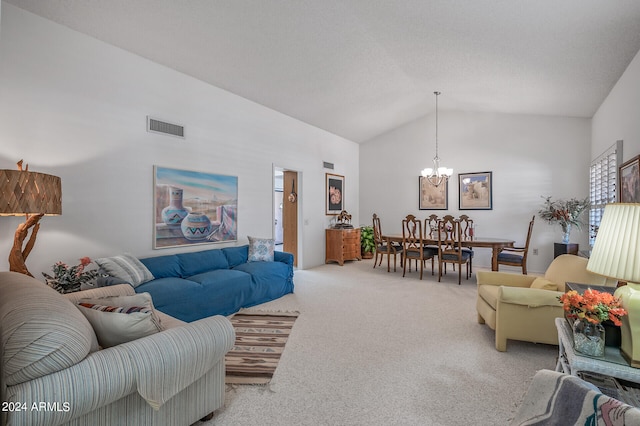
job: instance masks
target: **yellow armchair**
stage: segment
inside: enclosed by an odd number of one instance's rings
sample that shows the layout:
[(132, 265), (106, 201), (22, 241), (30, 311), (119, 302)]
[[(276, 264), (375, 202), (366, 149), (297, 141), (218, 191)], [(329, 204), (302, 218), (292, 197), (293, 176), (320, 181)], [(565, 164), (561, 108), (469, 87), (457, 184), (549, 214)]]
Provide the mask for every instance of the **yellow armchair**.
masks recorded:
[(545, 273), (544, 277), (540, 277), (503, 272), (478, 271), (476, 275), (478, 288), (477, 303), (478, 323), (487, 325), (495, 331), (495, 346), (498, 351), (506, 351), (508, 339), (558, 345), (557, 332), (554, 321), (556, 317), (564, 317), (562, 305), (557, 299), (565, 290), (565, 282), (572, 282), (597, 285), (606, 285), (606, 278), (586, 271), (587, 259), (578, 256), (565, 254), (554, 259)]

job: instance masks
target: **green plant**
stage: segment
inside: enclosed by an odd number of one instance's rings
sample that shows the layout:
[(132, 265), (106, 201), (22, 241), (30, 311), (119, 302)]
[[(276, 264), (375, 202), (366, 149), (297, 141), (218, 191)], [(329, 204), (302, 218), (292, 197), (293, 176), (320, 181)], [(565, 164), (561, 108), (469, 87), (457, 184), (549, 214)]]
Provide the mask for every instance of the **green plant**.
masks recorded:
[(580, 230), (582, 225), (584, 224), (581, 218), (582, 213), (589, 208), (590, 205), (589, 198), (581, 199), (574, 198), (567, 200), (561, 200), (552, 201), (551, 197), (543, 197), (545, 200), (543, 208), (538, 212), (539, 216), (550, 224), (557, 223), (562, 227), (563, 232), (567, 232), (568, 225), (574, 225)]
[(373, 233), (373, 226), (363, 226), (360, 228), (361, 232), (361, 248), (363, 253), (367, 253), (367, 252), (371, 253), (375, 252), (375, 243)]

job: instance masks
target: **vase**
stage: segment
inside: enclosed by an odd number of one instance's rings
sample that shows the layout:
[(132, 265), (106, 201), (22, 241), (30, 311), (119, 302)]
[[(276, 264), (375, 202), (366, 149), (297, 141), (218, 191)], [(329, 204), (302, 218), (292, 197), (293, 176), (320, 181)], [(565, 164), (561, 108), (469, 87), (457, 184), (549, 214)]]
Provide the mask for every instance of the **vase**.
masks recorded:
[(562, 225), (563, 236), (562, 243), (565, 244), (569, 244), (570, 240), (570, 236), (572, 225), (571, 223), (567, 223)]
[(170, 187), (170, 204), (162, 210), (161, 215), (163, 222), (168, 225), (179, 225), (188, 214), (189, 212), (183, 205), (183, 189), (175, 187)]
[(583, 319), (577, 319), (573, 325), (573, 333), (574, 347), (576, 351), (589, 356), (600, 357), (604, 355), (605, 345), (605, 330), (601, 323), (595, 324)]
[(63, 294), (71, 293), (80, 291), (81, 283), (75, 283), (71, 284), (67, 283), (63, 284), (59, 280), (53, 279), (46, 279), (47, 285), (55, 290), (60, 293)]
[(206, 214), (197, 212), (192, 212), (185, 217), (180, 224), (182, 232), (185, 238), (192, 241), (202, 240), (211, 234), (212, 225), (210, 220)]

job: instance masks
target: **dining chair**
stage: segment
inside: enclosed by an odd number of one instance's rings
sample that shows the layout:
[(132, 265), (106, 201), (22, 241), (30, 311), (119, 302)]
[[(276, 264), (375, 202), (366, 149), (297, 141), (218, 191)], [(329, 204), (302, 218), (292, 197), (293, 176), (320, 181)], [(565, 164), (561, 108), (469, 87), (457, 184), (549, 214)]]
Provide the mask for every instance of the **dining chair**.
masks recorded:
[(413, 260), (420, 264), (420, 279), (422, 280), (425, 261), (431, 259), (432, 275), (434, 275), (434, 262), (435, 250), (425, 247), (425, 234), (423, 234), (422, 221), (418, 219), (413, 215), (409, 214), (402, 220), (403, 246), (404, 253), (402, 258), (403, 268), (403, 278), (406, 272), (407, 263)]
[(526, 264), (529, 246), (535, 219), (535, 214), (530, 221), (525, 244), (523, 247), (509, 247), (503, 248), (497, 257), (498, 269), (500, 264), (511, 266), (521, 267), (523, 275), (527, 275), (527, 268)]
[(458, 266), (458, 284), (461, 285), (461, 277), (462, 265), (466, 265), (466, 279), (468, 279), (470, 274), (469, 269), (469, 262), (471, 255), (463, 250), (461, 243), (462, 242), (460, 222), (451, 215), (446, 215), (439, 221), (438, 228), (438, 268), (439, 272), (438, 281), (441, 282), (442, 272), (448, 262)]
[(397, 259), (397, 255), (400, 254), (402, 264), (402, 256), (403, 250), (401, 246), (387, 241), (382, 238), (382, 231), (380, 218), (374, 212), (373, 217), (373, 232), (375, 248), (374, 268), (381, 265), (384, 255), (387, 255), (387, 260), (388, 266), (387, 271), (390, 272), (390, 259), (393, 255), (394, 263), (394, 272), (396, 271)]
[[(474, 238), (474, 232), (475, 230), (474, 225), (474, 221), (468, 215), (464, 214), (459, 216), (459, 219), (461, 231), (461, 237), (463, 241), (472, 241)], [(472, 263), (474, 255), (473, 249), (469, 247), (463, 247), (463, 251), (470, 253), (469, 266), (470, 273), (473, 273)]]

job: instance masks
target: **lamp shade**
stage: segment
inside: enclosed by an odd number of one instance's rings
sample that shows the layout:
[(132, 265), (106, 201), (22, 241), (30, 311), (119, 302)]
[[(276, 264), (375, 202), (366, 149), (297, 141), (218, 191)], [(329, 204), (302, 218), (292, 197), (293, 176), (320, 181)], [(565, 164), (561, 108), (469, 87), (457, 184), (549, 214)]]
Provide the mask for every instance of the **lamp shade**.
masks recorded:
[(606, 205), (591, 255), (586, 270), (597, 274), (627, 282), (640, 283), (640, 203), (613, 203)]
[(7, 216), (14, 215), (33, 214), (58, 215), (62, 214), (62, 199), (61, 180), (58, 176), (41, 173), (17, 170), (0, 170), (0, 215)]

